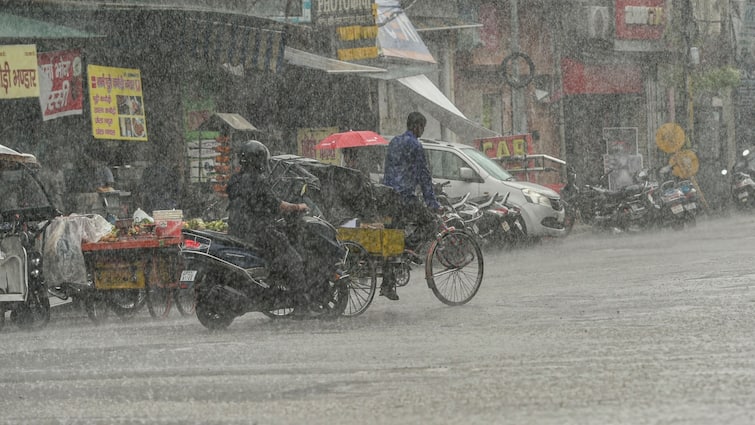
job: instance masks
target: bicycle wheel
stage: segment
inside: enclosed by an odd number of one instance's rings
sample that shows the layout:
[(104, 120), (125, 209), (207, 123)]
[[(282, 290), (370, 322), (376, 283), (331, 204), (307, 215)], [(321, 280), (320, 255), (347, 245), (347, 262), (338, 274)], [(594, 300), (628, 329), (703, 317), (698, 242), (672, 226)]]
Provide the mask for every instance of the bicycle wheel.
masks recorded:
[(173, 297), (172, 293), (171, 282), (164, 280), (170, 276), (164, 276), (165, 272), (163, 269), (168, 263), (163, 263), (164, 258), (158, 257), (154, 257), (148, 264), (145, 271), (146, 276), (147, 305), (151, 318), (158, 319), (166, 318), (169, 314), (172, 304)]
[(377, 273), (375, 265), (371, 258), (369, 253), (361, 244), (351, 241), (344, 241), (343, 245), (348, 249), (348, 253), (344, 262), (344, 271), (349, 274), (348, 293), (348, 303), (343, 314), (344, 316), (355, 317), (366, 311), (373, 299), (376, 292), (377, 284)]
[(481, 249), (472, 236), (462, 231), (453, 231), (444, 234), (433, 242), (430, 248), (425, 268), (426, 278), (428, 286), (439, 300), (445, 304), (452, 306), (461, 305), (470, 301), (478, 291), (482, 282), (483, 272), (483, 259)]

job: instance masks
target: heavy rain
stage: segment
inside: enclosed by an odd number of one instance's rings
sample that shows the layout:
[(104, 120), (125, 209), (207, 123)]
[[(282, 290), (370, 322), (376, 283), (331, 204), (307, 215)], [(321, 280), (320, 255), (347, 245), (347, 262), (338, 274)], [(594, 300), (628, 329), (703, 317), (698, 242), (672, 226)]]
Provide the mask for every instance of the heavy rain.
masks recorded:
[(0, 11), (0, 351), (0, 423), (102, 423), (413, 424), (417, 423), (606, 424), (749, 424), (755, 422), (752, 276), (749, 255), (755, 219), (753, 143), (755, 0), (287, 0), (232, 2), (203, 0), (5, 1)]

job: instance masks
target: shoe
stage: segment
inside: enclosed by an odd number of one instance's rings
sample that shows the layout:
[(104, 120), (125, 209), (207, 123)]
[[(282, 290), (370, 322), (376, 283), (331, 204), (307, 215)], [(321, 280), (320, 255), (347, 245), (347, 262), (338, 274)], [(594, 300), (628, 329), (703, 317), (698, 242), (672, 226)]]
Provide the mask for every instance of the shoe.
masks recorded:
[(412, 249), (405, 249), (405, 251), (404, 252), (410, 262), (415, 264), (417, 265), (421, 265), (424, 263), (424, 259)]
[(291, 317), (300, 320), (317, 318), (323, 315), (326, 312), (320, 307), (315, 307), (311, 305), (306, 305), (302, 306), (296, 306), (290, 316)]
[(380, 296), (383, 296), (390, 300), (395, 301), (399, 300), (399, 296), (398, 296), (396, 291), (395, 286), (385, 286), (380, 288)]

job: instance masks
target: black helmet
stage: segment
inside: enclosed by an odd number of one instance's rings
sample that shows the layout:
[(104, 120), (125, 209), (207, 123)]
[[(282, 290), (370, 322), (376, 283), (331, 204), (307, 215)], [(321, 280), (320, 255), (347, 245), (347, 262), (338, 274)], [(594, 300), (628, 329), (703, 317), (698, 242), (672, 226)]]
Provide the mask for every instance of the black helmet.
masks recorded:
[(259, 173), (268, 172), (269, 152), (266, 146), (260, 142), (255, 140), (250, 140), (242, 143), (237, 152), (239, 163), (243, 171), (250, 171)]

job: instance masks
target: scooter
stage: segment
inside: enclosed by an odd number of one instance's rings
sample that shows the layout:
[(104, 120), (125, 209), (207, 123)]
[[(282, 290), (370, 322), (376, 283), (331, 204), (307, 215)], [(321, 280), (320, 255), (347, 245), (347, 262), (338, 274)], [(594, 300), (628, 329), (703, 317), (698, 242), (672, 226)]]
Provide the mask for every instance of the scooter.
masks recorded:
[(10, 311), (10, 320), (22, 329), (31, 329), (44, 327), (50, 321), (50, 305), (43, 270), (43, 260), (41, 250), (41, 237), (50, 220), (61, 213), (53, 206), (47, 193), (32, 168), (39, 165), (33, 156), (24, 154), (12, 155), (4, 154), (0, 160), (0, 184), (18, 189), (17, 207), (0, 210), (0, 328), (4, 327), (6, 311)]
[[(182, 285), (193, 285), (196, 304), (196, 314), (201, 324), (211, 330), (226, 329), (235, 318), (249, 312), (261, 312), (271, 318), (285, 317), (334, 319), (342, 315), (348, 305), (349, 277), (341, 269), (347, 253), (344, 246), (336, 237), (336, 228), (320, 217), (311, 215), (286, 216), (277, 223), (282, 230), (288, 234), (303, 258), (307, 280), (306, 296), (310, 305), (301, 305), (298, 300), (302, 298), (279, 277), (272, 275), (261, 250), (253, 245), (221, 232), (184, 229), (181, 253), (185, 265), (179, 280)], [(302, 196), (307, 184), (302, 184)]]

